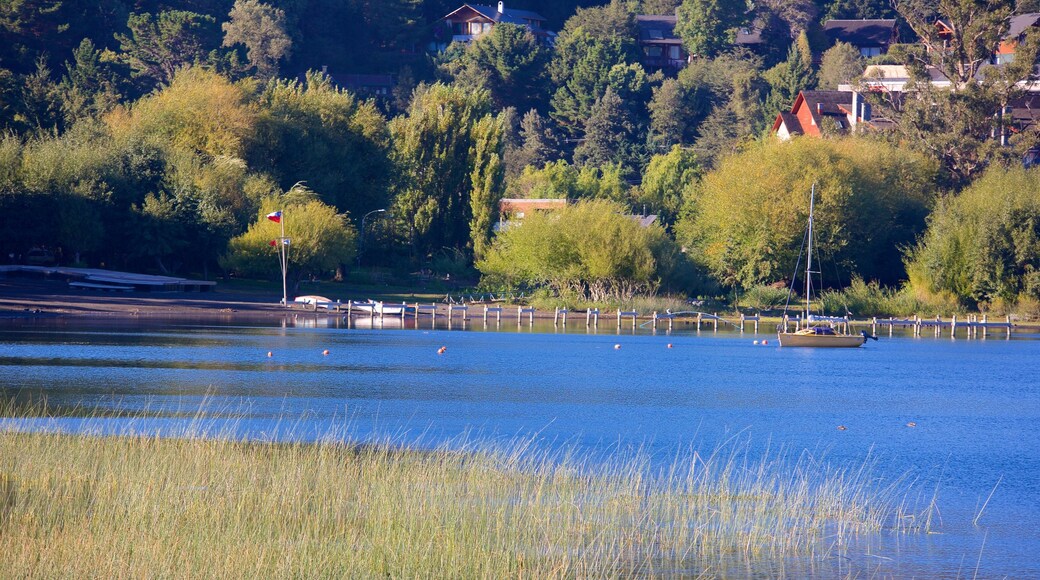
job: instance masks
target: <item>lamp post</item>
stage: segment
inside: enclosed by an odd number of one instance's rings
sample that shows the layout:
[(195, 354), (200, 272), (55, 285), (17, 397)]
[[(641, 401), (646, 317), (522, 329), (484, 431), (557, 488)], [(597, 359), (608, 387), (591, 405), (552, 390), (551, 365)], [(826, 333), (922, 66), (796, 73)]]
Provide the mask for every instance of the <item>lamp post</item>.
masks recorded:
[(377, 213), (382, 213), (386, 211), (386, 209), (379, 209), (368, 212), (364, 215), (361, 221), (361, 225), (359, 234), (359, 238), (357, 260), (357, 265), (360, 270), (361, 258), (365, 235), (365, 224), (368, 217)]

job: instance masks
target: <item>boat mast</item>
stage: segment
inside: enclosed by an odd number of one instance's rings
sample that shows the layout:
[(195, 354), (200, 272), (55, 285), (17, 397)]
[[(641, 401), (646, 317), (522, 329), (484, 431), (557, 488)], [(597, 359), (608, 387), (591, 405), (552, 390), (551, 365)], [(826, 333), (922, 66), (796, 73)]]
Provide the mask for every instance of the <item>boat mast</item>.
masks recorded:
[(811, 190), (810, 209), (808, 223), (807, 258), (806, 267), (806, 319), (805, 323), (808, 327), (810, 313), (811, 291), (811, 275), (812, 251), (813, 229), (813, 211), (814, 205), (815, 183), (814, 183)]

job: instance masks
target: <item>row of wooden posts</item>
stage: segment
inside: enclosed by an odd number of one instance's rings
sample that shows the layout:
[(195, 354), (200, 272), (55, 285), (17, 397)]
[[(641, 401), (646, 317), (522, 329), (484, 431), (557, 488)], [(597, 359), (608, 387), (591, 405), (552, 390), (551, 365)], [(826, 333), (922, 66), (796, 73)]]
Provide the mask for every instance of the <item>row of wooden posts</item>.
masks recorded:
[[(386, 314), (381, 311), (375, 313), (371, 303), (349, 301), (345, 303), (336, 302), (321, 306), (340, 313), (345, 310), (348, 316), (356, 314), (360, 316), (367, 314), (370, 318), (382, 320), (386, 317), (405, 317), (407, 308), (411, 308), (416, 316), (427, 315), (436, 318), (438, 308), (436, 304), (402, 304), (383, 303), (383, 310), (399, 310), (399, 314)], [(695, 322), (699, 331), (703, 325), (711, 325), (714, 331), (718, 331), (719, 321), (727, 322), (716, 314), (698, 312), (690, 316)], [(654, 311), (648, 320), (654, 330), (667, 322), (667, 329), (672, 331), (674, 319), (678, 316), (673, 313), (659, 313)], [(636, 311), (627, 311), (616, 309), (616, 324), (618, 329), (630, 322), (633, 329), (637, 327), (640, 314)], [(458, 314), (463, 323), (468, 320), (469, 306), (452, 304), (447, 306), (447, 318), (449, 326)], [(529, 325), (533, 325), (536, 311), (533, 307), (517, 306), (516, 311), (517, 326), (521, 326), (526, 318)], [(494, 316), (496, 324), (500, 324), (505, 308), (500, 306), (485, 306), (482, 315), (483, 322), (486, 326), (490, 316)], [(602, 311), (596, 307), (585, 311), (585, 326), (598, 328)], [(740, 314), (739, 330), (744, 333), (746, 325), (752, 324), (754, 332), (758, 334), (760, 317)], [(568, 317), (572, 312), (566, 308), (555, 308), (553, 319), (554, 326), (567, 326)], [(314, 310), (320, 305), (314, 304)]]
[[(947, 328), (951, 337), (957, 336), (958, 331), (963, 329), (968, 338), (986, 338), (991, 330), (1005, 330), (1007, 338), (1011, 336), (1013, 325), (1008, 315), (1003, 321), (990, 321), (987, 315), (970, 315), (959, 320), (955, 314), (947, 321), (938, 316), (933, 319), (917, 316), (906, 319), (889, 318), (885, 319), (873, 318), (868, 321), (858, 321), (859, 324), (870, 324), (872, 334), (877, 335), (878, 329), (887, 327), (890, 337), (896, 327), (912, 329), (915, 337), (922, 336), (926, 329), (931, 329), (936, 337), (941, 336)], [(438, 306), (434, 304), (383, 304), (384, 309), (400, 309), (400, 314), (391, 315), (373, 312), (371, 302), (349, 302), (343, 303), (336, 302), (321, 306), (340, 312), (346, 310), (347, 316), (366, 314), (381, 321), (387, 316), (405, 318), (407, 309), (411, 308), (416, 316), (428, 315), (435, 320), (438, 315)], [(717, 333), (719, 322), (730, 323), (716, 314), (697, 312), (688, 317), (695, 322), (698, 330), (704, 325), (710, 325)], [(660, 313), (654, 311), (648, 321), (654, 330), (666, 324), (669, 331), (673, 329), (673, 322), (679, 315), (670, 312)], [(629, 322), (634, 330), (637, 326), (640, 316), (637, 311), (626, 311), (618, 309), (613, 314), (618, 329)], [(447, 305), (447, 320), (450, 327), (457, 314), (464, 325), (469, 319), (469, 305)], [(483, 324), (487, 326), (489, 317), (494, 316), (495, 324), (500, 324), (505, 307), (484, 305), (482, 315)], [(528, 325), (533, 325), (536, 311), (533, 307), (517, 306), (516, 311), (517, 326), (521, 326), (526, 318)], [(761, 317), (740, 314), (739, 323), (731, 323), (743, 333), (747, 325), (752, 324), (754, 333), (758, 334)], [(585, 326), (598, 328), (602, 311), (596, 307), (585, 311)], [(554, 327), (567, 326), (568, 316), (572, 314), (568, 308), (555, 308), (553, 315)], [(797, 330), (802, 322), (799, 318), (789, 318), (785, 316), (782, 320), (783, 329), (793, 324)], [(845, 319), (845, 325), (856, 322)]]

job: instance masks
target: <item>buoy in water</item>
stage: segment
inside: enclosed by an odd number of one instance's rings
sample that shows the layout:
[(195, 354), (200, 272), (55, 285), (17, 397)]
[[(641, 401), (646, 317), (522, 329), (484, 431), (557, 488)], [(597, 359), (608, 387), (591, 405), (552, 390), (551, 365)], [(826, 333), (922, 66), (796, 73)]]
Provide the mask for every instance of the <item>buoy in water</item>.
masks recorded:
[(768, 345), (768, 340), (762, 340), (762, 345)]
[(326, 349), (321, 353), (325, 356), (328, 356), (330, 353), (331, 352), (327, 349)]
[(667, 346), (668, 349), (673, 348), (673, 344), (672, 343), (668, 343)]
[(616, 350), (621, 348), (621, 345), (619, 344), (615, 344), (614, 347)]
[(447, 348), (446, 346), (443, 346), (438, 349), (437, 354), (442, 355), (440, 354), (444, 354), (446, 352)]
[(917, 426), (916, 422), (911, 421), (906, 424), (907, 427), (911, 427), (912, 428)]
[(273, 353), (270, 351), (267, 352), (267, 357), (273, 357)]
[(837, 430), (842, 431), (848, 430), (847, 429), (847, 427), (843, 425), (839, 425), (838, 427), (837, 425)]
[(758, 340), (754, 340), (753, 343), (755, 345), (759, 345), (759, 341)]

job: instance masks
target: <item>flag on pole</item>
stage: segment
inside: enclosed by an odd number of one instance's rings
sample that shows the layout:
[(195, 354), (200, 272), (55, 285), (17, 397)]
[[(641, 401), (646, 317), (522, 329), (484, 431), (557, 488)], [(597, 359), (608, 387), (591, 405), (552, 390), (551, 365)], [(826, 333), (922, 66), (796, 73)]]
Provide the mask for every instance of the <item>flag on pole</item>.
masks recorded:
[(288, 238), (282, 238), (282, 243), (287, 246), (290, 245), (290, 239)]
[(277, 240), (272, 240), (269, 242), (269, 246), (274, 247), (278, 246), (277, 245)]
[(266, 215), (266, 218), (276, 223), (281, 223), (282, 213), (281, 211), (276, 211)]

